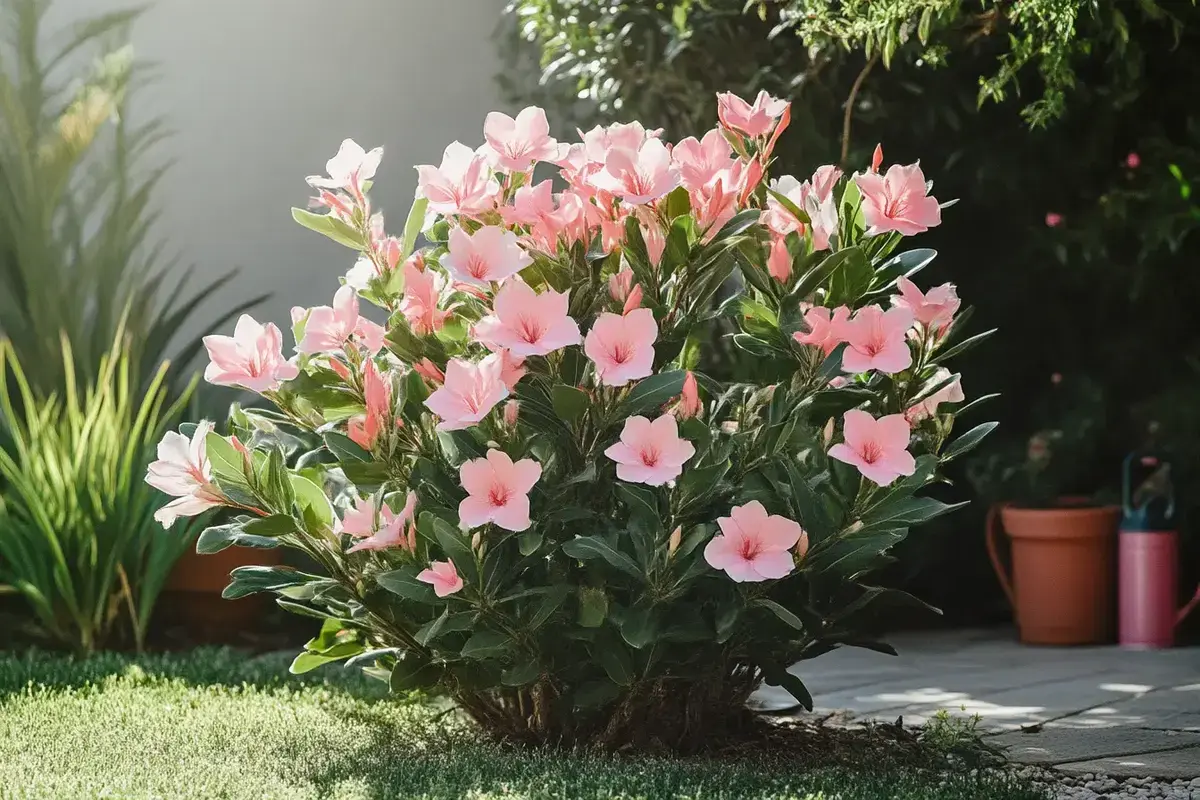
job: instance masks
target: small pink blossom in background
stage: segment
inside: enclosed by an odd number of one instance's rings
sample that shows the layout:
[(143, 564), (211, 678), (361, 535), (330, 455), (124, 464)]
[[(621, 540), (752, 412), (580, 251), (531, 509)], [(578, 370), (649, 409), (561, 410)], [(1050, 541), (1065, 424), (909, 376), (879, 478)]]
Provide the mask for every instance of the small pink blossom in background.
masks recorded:
[(532, 263), (532, 258), (520, 247), (516, 234), (500, 226), (483, 226), (473, 234), (460, 227), (453, 228), (449, 234), (448, 253), (441, 258), (441, 264), (456, 282), (486, 288), (493, 282), (502, 282)]
[(1065, 220), (1064, 216), (1055, 212), (1048, 212), (1045, 216), (1045, 224), (1047, 227), (1054, 228), (1060, 226)]
[(517, 384), (526, 373), (524, 366), (525, 358), (517, 356), (507, 349), (502, 349), (496, 354), (500, 356), (501, 368), (500, 376), (503, 383), (510, 392), (515, 390)]
[(752, 104), (731, 93), (719, 93), (717, 97), (719, 121), (723, 127), (753, 137), (764, 136), (772, 131), (776, 120), (782, 116), (789, 106), (787, 101), (772, 97), (765, 91), (760, 91)]
[(909, 237), (939, 225), (941, 221), (940, 207), (937, 200), (929, 195), (925, 178), (919, 164), (905, 165), (896, 164), (890, 167), (883, 176), (871, 173), (859, 174), (853, 177), (863, 197), (862, 207), (867, 237), (895, 231)]
[(518, 188), (514, 194), (512, 205), (500, 206), (500, 215), (507, 225), (524, 225), (531, 226), (543, 221), (555, 211), (552, 180), (546, 180), (534, 185), (525, 185)]
[(595, 363), (597, 377), (603, 384), (611, 386), (623, 386), (631, 380), (647, 377), (653, 372), (654, 344), (658, 334), (658, 328), (652, 311), (644, 308), (637, 308), (624, 315), (605, 312), (600, 314), (585, 338), (584, 345), (585, 354)]
[[(922, 401), (914, 405), (905, 411), (905, 416), (909, 423), (914, 426), (922, 420), (935, 416), (939, 405), (943, 403), (954, 403), (961, 402), (965, 399), (960, 380), (956, 379)], [(932, 380), (940, 382), (951, 377), (950, 371), (943, 367), (937, 370)]]
[(616, 301), (623, 304), (628, 297), (634, 282), (634, 272), (628, 267), (624, 267), (609, 277), (608, 286), (610, 296)]
[(603, 453), (617, 464), (616, 473), (619, 480), (632, 483), (641, 483), (653, 486), (660, 486), (679, 477), (683, 464), (695, 454), (693, 443), (679, 437), (676, 417), (670, 414), (664, 414), (652, 422), (644, 416), (634, 416), (626, 419), (619, 441), (607, 448)]
[(532, 459), (522, 459), (514, 463), (504, 451), (493, 449), (487, 452), (486, 457), (467, 461), (460, 468), (460, 483), (469, 496), (459, 503), (460, 524), (469, 529), (492, 523), (503, 529), (515, 532), (524, 531), (531, 526), (529, 492), (539, 479), (542, 472), (541, 464)]
[(519, 416), (520, 401), (513, 399), (506, 402), (503, 408), (503, 417), (504, 423), (510, 427), (516, 426)]
[(359, 300), (355, 289), (349, 286), (342, 286), (335, 294), (333, 306), (321, 306), (313, 308), (308, 314), (303, 338), (297, 345), (298, 352), (310, 354), (342, 352), (347, 342), (353, 337), (365, 346), (368, 354), (374, 354), (383, 347), (384, 331), (381, 326), (359, 315)]
[(363, 387), (366, 410), (359, 423), (351, 427), (348, 434), (350, 438), (365, 449), (371, 449), (386, 426), (387, 421), (391, 414), (391, 384), (384, 380), (372, 360), (368, 359), (363, 366)]
[(442, 598), (456, 593), (462, 589), (464, 584), (452, 561), (432, 561), (429, 567), (416, 575), (416, 580), (432, 585), (436, 596)]
[(399, 309), (414, 333), (421, 336), (434, 333), (441, 329), (450, 315), (450, 309), (443, 310), (439, 307), (441, 294), (445, 286), (445, 278), (439, 273), (430, 269), (422, 269), (416, 259), (411, 259), (404, 264), (404, 293), (400, 302)]
[(345, 514), (342, 521), (342, 532), (362, 540), (347, 549), (347, 553), (365, 550), (381, 550), (396, 547), (408, 548), (404, 528), (414, 519), (417, 502), (416, 492), (408, 491), (403, 509), (397, 515), (379, 495), (358, 500), (354, 508)]
[(521, 110), (515, 119), (500, 112), (491, 112), (485, 117), (484, 136), (496, 164), (503, 169), (513, 172), (526, 172), (538, 161), (554, 162), (560, 157), (560, 148), (556, 140), (549, 136), (549, 126), (544, 110), (532, 105)]
[(772, 235), (767, 263), (769, 275), (781, 283), (786, 283), (791, 276), (792, 258), (787, 246), (785, 236)]
[(894, 414), (875, 419), (867, 412), (855, 409), (846, 412), (843, 419), (843, 442), (833, 445), (829, 450), (828, 456), (856, 467), (863, 476), (880, 486), (890, 485), (897, 477), (912, 475), (915, 471), (915, 458), (907, 451), (910, 435), (910, 425), (903, 414)]
[(691, 137), (686, 138), (677, 143), (671, 151), (672, 158), (679, 172), (681, 185), (690, 192), (701, 189), (734, 165), (731, 147), (719, 128), (707, 131), (702, 140)]
[(876, 147), (873, 152), (871, 164), (869, 170), (873, 174), (878, 174), (883, 162), (883, 152), (881, 143), (877, 143)]
[(699, 395), (697, 381), (694, 374), (689, 369), (686, 373), (678, 404), (675, 410), (676, 416), (680, 419), (690, 419), (696, 417), (701, 413), (703, 406)]
[(825, 355), (829, 355), (841, 342), (845, 341), (846, 327), (850, 317), (850, 309), (843, 305), (831, 311), (827, 308), (818, 306), (810, 309), (804, 314), (804, 320), (809, 329), (807, 333), (797, 332), (792, 336), (798, 343), (820, 347)]
[(502, 379), (504, 365), (502, 353), (495, 353), (475, 363), (457, 359), (450, 360), (445, 371), (445, 382), (426, 399), (424, 404), (442, 420), (437, 426), (437, 430), (459, 430), (473, 426), (483, 419), (495, 405), (507, 397), (510, 391)]
[(1051, 374), (1051, 383), (1054, 385), (1059, 385), (1063, 382), (1063, 377), (1061, 373), (1056, 372)]
[(170, 528), (178, 518), (195, 516), (207, 510), (224, 504), (224, 498), (212, 480), (211, 466), (206, 454), (206, 436), (213, 431), (213, 424), (207, 420), (198, 423), (191, 439), (175, 431), (167, 431), (157, 446), (157, 460), (149, 465), (145, 479), (146, 483), (168, 495), (176, 498), (155, 512), (154, 519), (165, 528)]
[(731, 508), (729, 516), (716, 519), (722, 533), (712, 538), (705, 547), (705, 560), (712, 568), (725, 571), (730, 578), (737, 582), (755, 582), (782, 578), (794, 571), (795, 565), (791, 549), (803, 541), (807, 551), (807, 536), (798, 523), (780, 515), (769, 515), (759, 500)]
[(640, 205), (655, 201), (668, 193), (679, 184), (679, 172), (672, 163), (670, 150), (659, 139), (649, 138), (636, 150), (618, 147), (609, 150), (606, 156), (603, 170), (596, 173), (592, 178), (592, 184), (597, 188), (611, 193), (632, 205)]
[(912, 310), (904, 306), (896, 306), (885, 312), (877, 304), (858, 309), (851, 320), (842, 324), (843, 335), (849, 346), (843, 351), (842, 368), (844, 372), (854, 374), (874, 370), (888, 374), (895, 374), (908, 368), (913, 361), (906, 337), (913, 324), (914, 318)]
[(412, 364), (412, 369), (425, 379), (436, 386), (440, 386), (445, 380), (445, 373), (427, 357)]
[(1140, 155), (1136, 152), (1130, 152), (1125, 159), (1125, 166), (1130, 169), (1136, 169), (1140, 167), (1141, 162)]
[(351, 139), (344, 139), (336, 155), (327, 162), (326, 169), (329, 177), (313, 176), (306, 178), (307, 184), (313, 188), (359, 190), (363, 181), (371, 180), (374, 176), (383, 156), (383, 147), (377, 147), (367, 152)]
[(445, 148), (440, 166), (424, 165), (417, 166), (418, 176), (418, 193), (429, 201), (429, 211), (445, 214), (460, 214), (473, 215), (493, 208), (499, 191), (499, 183), (491, 177), (485, 157), (456, 140)]
[(282, 353), (282, 334), (274, 323), (261, 324), (245, 313), (238, 320), (232, 337), (216, 335), (204, 336), (203, 341), (211, 362), (205, 369), (205, 380), (215, 385), (238, 386), (259, 393), (276, 390), (282, 381), (292, 380), (299, 375), (298, 367), (285, 359)]
[(950, 323), (959, 309), (961, 302), (952, 283), (945, 283), (931, 289), (924, 295), (913, 282), (905, 277), (899, 277), (897, 285), (901, 294), (892, 298), (893, 305), (907, 307), (912, 311), (916, 321), (933, 329), (942, 329)]
[(546, 355), (567, 346), (580, 344), (582, 340), (578, 324), (568, 315), (569, 293), (548, 289), (540, 294), (520, 280), (512, 280), (504, 284), (495, 297), (493, 314), (480, 320), (474, 327), (474, 337), (491, 349), (507, 348), (514, 355), (522, 358), (535, 355)]

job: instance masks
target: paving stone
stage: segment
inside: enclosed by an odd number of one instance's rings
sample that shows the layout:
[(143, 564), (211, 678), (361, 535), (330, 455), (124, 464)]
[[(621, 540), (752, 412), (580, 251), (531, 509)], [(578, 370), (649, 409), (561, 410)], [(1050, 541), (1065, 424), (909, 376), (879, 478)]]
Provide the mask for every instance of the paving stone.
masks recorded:
[(1102, 774), (1118, 778), (1151, 777), (1161, 779), (1189, 779), (1200, 776), (1200, 746), (1164, 751), (1133, 755), (1121, 755), (1056, 765), (1056, 769), (1069, 774), (1080, 775), (1087, 773)]
[(1176, 749), (1189, 746), (1200, 746), (1200, 734), (1181, 733), (1133, 728), (1106, 728), (1091, 730), (1081, 730), (1065, 728), (1049, 728), (1037, 733), (1011, 732), (987, 738), (989, 744), (1005, 748), (1006, 755), (1013, 761), (1030, 764), (1058, 764)]

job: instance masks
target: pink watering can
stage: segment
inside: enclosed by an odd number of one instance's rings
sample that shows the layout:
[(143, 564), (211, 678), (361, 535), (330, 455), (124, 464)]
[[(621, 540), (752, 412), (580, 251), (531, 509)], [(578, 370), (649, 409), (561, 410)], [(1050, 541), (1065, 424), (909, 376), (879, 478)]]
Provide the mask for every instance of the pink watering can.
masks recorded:
[(1126, 458), (1123, 473), (1123, 513), (1119, 538), (1119, 644), (1132, 650), (1173, 647), (1176, 627), (1200, 602), (1200, 585), (1191, 600), (1181, 609), (1177, 609), (1178, 589), (1178, 533), (1175, 529), (1175, 502), (1169, 463), (1156, 455), (1133, 453)]

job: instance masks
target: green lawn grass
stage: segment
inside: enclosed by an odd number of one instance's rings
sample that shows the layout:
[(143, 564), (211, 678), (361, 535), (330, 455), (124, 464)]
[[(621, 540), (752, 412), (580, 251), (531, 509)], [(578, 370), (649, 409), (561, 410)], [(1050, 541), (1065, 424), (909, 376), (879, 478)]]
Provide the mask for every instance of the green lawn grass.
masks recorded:
[(737, 762), (567, 755), (551, 751), (519, 751), (482, 741), (469, 725), (437, 703), (388, 699), (381, 685), (334, 665), (302, 677), (288, 676), (285, 657), (249, 658), (224, 650), (200, 650), (184, 656), (100, 656), (86, 661), (43, 655), (0, 655), (0, 797), (27, 798), (383, 798), (406, 797), (447, 798), (778, 798), (956, 800), (1032, 800), (1044, 795), (1007, 780), (959, 775), (942, 778), (909, 770), (807, 768), (776, 755)]

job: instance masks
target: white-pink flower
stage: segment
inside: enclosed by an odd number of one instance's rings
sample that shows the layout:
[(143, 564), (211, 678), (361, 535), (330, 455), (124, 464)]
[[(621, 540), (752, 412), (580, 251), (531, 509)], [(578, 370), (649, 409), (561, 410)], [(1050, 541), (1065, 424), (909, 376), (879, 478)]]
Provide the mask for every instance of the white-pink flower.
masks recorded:
[(569, 293), (548, 289), (540, 294), (519, 280), (505, 282), (495, 297), (493, 314), (480, 320), (474, 328), (475, 338), (493, 350), (506, 347), (513, 355), (521, 358), (537, 355), (545, 355), (570, 345), (577, 345), (583, 342), (578, 325), (568, 314)]
[(532, 259), (520, 246), (516, 234), (500, 226), (483, 226), (473, 234), (460, 227), (455, 228), (449, 233), (448, 253), (442, 257), (441, 264), (456, 282), (486, 288), (493, 282), (502, 282), (532, 263)]
[[(960, 380), (956, 378), (951, 382), (919, 403), (913, 405), (905, 411), (905, 417), (912, 426), (925, 419), (936, 415), (938, 407), (941, 403), (952, 403), (961, 402), (965, 399)], [(950, 370), (940, 366), (931, 380), (939, 382), (951, 378)]]
[(347, 549), (347, 553), (365, 550), (381, 550), (396, 547), (406, 547), (405, 528), (414, 518), (417, 501), (416, 492), (408, 491), (403, 509), (398, 513), (394, 512), (378, 493), (368, 498), (356, 500), (355, 506), (344, 514), (341, 525), (341, 531), (360, 541)]
[(198, 423), (190, 441), (186, 436), (174, 431), (167, 431), (157, 447), (157, 460), (149, 464), (145, 482), (168, 495), (176, 498), (155, 512), (154, 517), (165, 529), (171, 527), (177, 518), (195, 516), (211, 508), (224, 505), (224, 498), (212, 480), (211, 466), (206, 454), (205, 436), (213, 430), (213, 422), (203, 421)]
[(544, 110), (532, 105), (520, 111), (515, 119), (500, 112), (490, 112), (485, 119), (484, 136), (496, 164), (503, 169), (513, 172), (525, 172), (537, 161), (555, 162), (561, 154), (557, 141), (549, 136), (549, 126)]
[(372, 355), (383, 347), (384, 331), (381, 326), (359, 315), (359, 301), (356, 290), (349, 286), (342, 286), (335, 294), (333, 306), (317, 306), (308, 312), (304, 330), (304, 337), (297, 345), (297, 351), (308, 354), (340, 352), (352, 337), (356, 343), (365, 347), (368, 354)]
[(593, 361), (598, 379), (607, 386), (622, 386), (632, 380), (648, 376), (653, 373), (654, 345), (658, 332), (657, 324), (651, 309), (637, 308), (623, 315), (605, 312), (600, 314), (585, 338), (584, 343), (585, 354)]
[(658, 139), (650, 137), (636, 150), (618, 147), (609, 150), (606, 156), (603, 169), (592, 176), (592, 183), (601, 190), (610, 192), (631, 205), (642, 205), (663, 197), (679, 184), (679, 172), (672, 163), (670, 150)]
[(495, 405), (507, 397), (510, 392), (503, 379), (504, 363), (502, 353), (495, 353), (474, 364), (457, 358), (450, 360), (446, 368), (444, 382), (423, 403), (442, 420), (436, 427), (440, 430), (459, 430), (475, 425), (485, 417)]
[[(613, 123), (606, 127), (596, 126), (587, 132), (577, 131), (582, 141), (582, 162), (603, 166), (610, 151), (618, 148), (636, 151), (649, 139), (658, 137), (662, 130), (647, 131), (640, 122), (635, 121), (630, 123)], [(580, 151), (564, 154), (564, 158), (576, 160)]]
[(803, 317), (809, 329), (808, 333), (796, 332), (792, 337), (799, 343), (822, 348), (825, 355), (829, 355), (846, 338), (846, 324), (850, 318), (850, 309), (842, 305), (831, 312), (828, 308), (817, 306), (808, 310)]
[(683, 464), (695, 454), (695, 448), (691, 442), (679, 436), (676, 418), (668, 413), (659, 417), (652, 422), (644, 416), (634, 416), (626, 419), (619, 441), (605, 450), (605, 455), (617, 464), (616, 471), (618, 479), (627, 482), (659, 486), (676, 479), (681, 474)]
[(522, 225), (531, 226), (541, 222), (554, 213), (555, 209), (552, 180), (545, 180), (537, 184), (520, 186), (515, 192), (512, 204), (499, 207), (499, 211), (504, 222), (509, 225)]
[(842, 368), (844, 372), (855, 374), (872, 370), (890, 374), (901, 372), (911, 366), (912, 358), (907, 341), (907, 333), (913, 323), (913, 313), (908, 307), (896, 306), (884, 312), (878, 305), (870, 305), (858, 310), (851, 320), (841, 325), (842, 334), (848, 345), (843, 352)]
[(468, 529), (491, 523), (510, 531), (519, 532), (528, 529), (531, 524), (528, 493), (540, 478), (542, 467), (534, 459), (522, 459), (515, 462), (502, 450), (492, 449), (487, 452), (486, 457), (467, 461), (460, 468), (460, 483), (469, 495), (459, 505), (460, 523)]
[(445, 281), (441, 274), (431, 269), (422, 269), (416, 259), (411, 259), (404, 264), (403, 270), (405, 283), (404, 292), (399, 308), (413, 332), (419, 335), (426, 335), (441, 330), (450, 314), (450, 309), (440, 309), (440, 300)]
[(870, 173), (859, 174), (853, 177), (862, 195), (862, 205), (867, 237), (893, 231), (909, 236), (927, 231), (941, 223), (940, 207), (938, 201), (929, 195), (925, 178), (919, 164), (905, 165), (893, 164), (884, 175)]
[(720, 517), (717, 521), (722, 533), (709, 541), (704, 550), (705, 561), (714, 568), (725, 571), (730, 578), (737, 582), (757, 582), (785, 577), (793, 571), (795, 565), (791, 549), (808, 537), (798, 523), (780, 515), (769, 515), (759, 500), (731, 508), (729, 517)]
[(464, 584), (462, 579), (452, 561), (432, 561), (429, 567), (416, 575), (417, 580), (432, 585), (436, 596), (440, 598), (444, 598), (461, 590)]
[(691, 136), (677, 143), (671, 151), (671, 156), (679, 172), (681, 185), (690, 192), (703, 188), (725, 171), (731, 169), (734, 163), (730, 146), (719, 128), (707, 132), (701, 141)]
[(383, 155), (383, 147), (377, 147), (367, 151), (351, 139), (345, 139), (341, 144), (336, 155), (327, 162), (326, 167), (329, 177), (311, 176), (306, 178), (307, 184), (315, 188), (357, 190), (363, 182), (373, 178)]
[(499, 184), (491, 175), (485, 158), (456, 140), (445, 148), (440, 166), (424, 165), (417, 166), (419, 194), (427, 199), (431, 211), (443, 214), (461, 214), (472, 215), (492, 208), (499, 192)]
[(259, 393), (277, 389), (282, 381), (292, 380), (299, 375), (298, 367), (285, 359), (282, 353), (282, 334), (273, 322), (263, 325), (244, 313), (237, 322), (233, 336), (210, 335), (202, 338), (211, 362), (205, 369), (205, 380), (216, 385), (237, 386)]
[(957, 295), (954, 284), (946, 283), (930, 289), (928, 293), (923, 294), (912, 281), (905, 277), (900, 277), (897, 284), (901, 294), (892, 298), (893, 305), (907, 307), (912, 311), (916, 321), (935, 330), (943, 328), (951, 322), (959, 309), (961, 302)]
[(758, 137), (767, 135), (790, 105), (787, 101), (773, 97), (765, 91), (760, 91), (752, 104), (731, 93), (721, 93), (717, 95), (718, 115), (721, 125), (727, 129), (739, 132), (752, 137)]
[(829, 456), (845, 463), (855, 466), (863, 476), (880, 486), (890, 485), (897, 477), (912, 475), (915, 471), (915, 460), (907, 449), (910, 437), (910, 425), (903, 414), (894, 414), (875, 419), (865, 411), (855, 409), (846, 412), (843, 419), (843, 443), (834, 444), (829, 451)]

